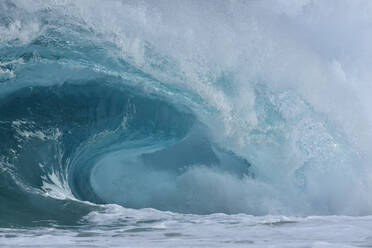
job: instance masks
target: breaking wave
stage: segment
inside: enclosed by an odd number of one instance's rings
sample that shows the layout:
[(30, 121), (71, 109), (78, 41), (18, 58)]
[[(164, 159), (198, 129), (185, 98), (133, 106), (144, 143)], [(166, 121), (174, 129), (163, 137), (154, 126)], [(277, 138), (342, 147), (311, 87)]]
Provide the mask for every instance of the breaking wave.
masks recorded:
[[(368, 28), (354, 31), (360, 40), (346, 39), (347, 32), (334, 28), (342, 16), (353, 15), (361, 10), (352, 4), (348, 10), (322, 1), (301, 1), (290, 6), (280, 1), (246, 1), (206, 2), (192, 1), (181, 3), (161, 1), (155, 6), (149, 2), (113, 1), (27, 1), (16, 0), (0, 2), (0, 224), (37, 222), (45, 219), (74, 223), (94, 208), (113, 203), (130, 208), (148, 208), (185, 213), (206, 214), (221, 212), (227, 213), (311, 215), (316, 214), (364, 215), (372, 213), (370, 158), (370, 114), (368, 110), (369, 69), (359, 65), (370, 60), (361, 52), (370, 49), (364, 42), (370, 37), (359, 37)], [(320, 38), (331, 30), (336, 38), (357, 46), (345, 55), (343, 46)], [(326, 23), (323, 30), (313, 30), (320, 23)], [(358, 23), (365, 24), (369, 21), (359, 15)], [(310, 34), (320, 36), (309, 41)], [(327, 16), (334, 22), (327, 22)]]

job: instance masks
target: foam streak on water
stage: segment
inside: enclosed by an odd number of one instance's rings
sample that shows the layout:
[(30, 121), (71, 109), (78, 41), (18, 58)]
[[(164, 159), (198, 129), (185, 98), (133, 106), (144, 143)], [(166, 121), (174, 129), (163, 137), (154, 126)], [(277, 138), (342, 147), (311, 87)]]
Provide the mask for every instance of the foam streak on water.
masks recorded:
[(368, 247), (372, 245), (372, 236), (371, 217), (360, 218), (339, 216), (321, 217), (297, 217), (275, 216), (256, 217), (242, 214), (236, 215), (213, 214), (208, 216), (190, 215), (182, 215), (169, 212), (160, 212), (152, 209), (134, 210), (125, 209), (111, 204), (103, 211), (91, 213), (83, 219), (78, 227), (51, 227), (28, 229), (0, 229), (0, 238), (6, 240), (7, 247), (121, 247), (238, 247)]

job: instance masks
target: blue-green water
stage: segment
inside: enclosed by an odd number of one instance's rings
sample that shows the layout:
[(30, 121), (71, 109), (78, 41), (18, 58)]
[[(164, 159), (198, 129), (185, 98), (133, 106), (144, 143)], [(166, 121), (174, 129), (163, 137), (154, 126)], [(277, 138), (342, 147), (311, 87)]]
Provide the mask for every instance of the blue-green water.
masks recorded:
[(360, 0), (354, 2), (310, 1), (287, 2), (283, 1), (158, 1), (73, 1), (5, 0), (0, 2), (0, 246), (120, 246), (122, 242), (129, 246), (268, 246), (273, 245), (293, 247), (363, 246), (371, 244), (369, 216), (372, 212), (370, 158), (371, 114), (369, 108), (371, 50), (369, 33), (372, 7), (368, 1)]

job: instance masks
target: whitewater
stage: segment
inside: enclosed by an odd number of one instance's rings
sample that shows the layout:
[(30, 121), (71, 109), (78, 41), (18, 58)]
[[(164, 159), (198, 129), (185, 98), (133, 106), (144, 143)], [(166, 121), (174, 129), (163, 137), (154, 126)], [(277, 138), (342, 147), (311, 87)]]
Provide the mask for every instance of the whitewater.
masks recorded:
[(0, 247), (372, 247), (372, 99), (372, 2), (368, 0), (240, 0), (217, 1), (46, 0), (0, 0)]

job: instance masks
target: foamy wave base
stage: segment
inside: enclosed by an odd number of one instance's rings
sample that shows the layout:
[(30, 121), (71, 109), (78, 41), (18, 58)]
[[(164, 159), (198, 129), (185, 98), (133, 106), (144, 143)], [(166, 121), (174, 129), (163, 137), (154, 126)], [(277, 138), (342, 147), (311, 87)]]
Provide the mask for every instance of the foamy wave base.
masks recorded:
[(357, 247), (368, 247), (372, 245), (371, 226), (372, 217), (319, 216), (307, 217), (266, 216), (258, 217), (241, 214), (236, 215), (214, 214), (201, 216), (197, 215), (185, 215), (169, 212), (163, 212), (151, 209), (132, 210), (115, 205), (107, 205), (104, 211), (92, 212), (81, 220), (81, 225), (77, 227), (62, 226), (53, 226), (28, 229), (1, 229), (0, 237), (5, 238), (7, 247), (89, 247), (93, 245), (97, 247), (227, 247), (310, 247), (318, 248)]
[[(5, 0), (0, 3), (0, 226), (5, 228), (3, 237), (12, 237), (14, 230), (31, 226), (39, 234), (47, 227), (61, 235), (88, 235), (93, 232), (102, 237), (120, 235), (112, 241), (121, 240), (120, 233), (145, 233), (144, 243), (159, 233), (171, 243), (175, 240), (187, 240), (188, 235), (201, 240), (207, 223), (216, 225), (210, 235), (218, 235), (230, 222), (239, 242), (250, 242), (239, 235), (250, 235), (249, 223), (264, 236), (277, 227), (285, 232), (310, 225), (321, 224), (334, 231), (342, 226), (342, 221), (353, 221), (354, 226), (342, 236), (328, 234), (351, 245), (356, 245), (349, 235), (360, 228), (365, 242), (369, 241), (363, 230), (369, 217), (348, 217), (290, 218), (285, 224), (261, 225), (261, 221), (279, 217), (251, 217), (256, 216), (312, 216), (316, 215), (365, 216), (372, 214), (372, 180), (371, 161), (372, 113), (370, 109), (372, 41), (371, 30), (372, 5), (369, 0), (341, 1), (227, 1), (199, 2), (152, 1), (40, 0)], [(217, 238), (215, 242), (236, 242), (232, 239)], [(56, 228), (65, 226), (72, 228), (65, 233)], [(183, 232), (170, 232), (167, 228), (184, 229)], [(14, 242), (23, 241), (16, 234)], [(79, 241), (79, 237), (74, 237), (71, 242)]]

